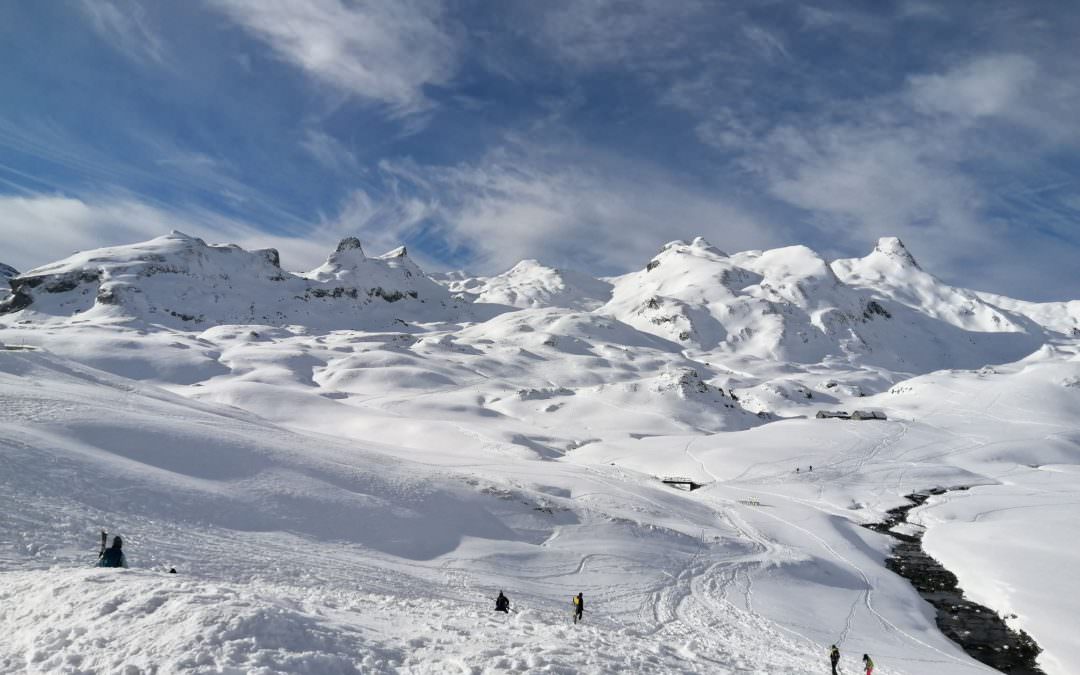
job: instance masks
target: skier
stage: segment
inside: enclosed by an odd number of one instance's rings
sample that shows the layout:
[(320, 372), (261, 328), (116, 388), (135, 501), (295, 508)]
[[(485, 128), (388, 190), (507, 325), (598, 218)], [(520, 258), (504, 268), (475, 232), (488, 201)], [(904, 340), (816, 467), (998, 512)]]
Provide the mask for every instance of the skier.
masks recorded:
[(812, 472), (813, 468), (812, 465), (809, 465), (809, 472)]
[(572, 600), (574, 608), (574, 622), (575, 624), (582, 620), (583, 610), (584, 605), (583, 596), (580, 591)]
[(126, 568), (128, 567), (126, 559), (122, 549), (122, 540), (120, 536), (115, 536), (111, 547), (102, 551), (97, 567), (121, 567)]
[(495, 603), (495, 610), (500, 612), (509, 613), (509, 602), (508, 598), (504, 595), (501, 589)]
[(838, 675), (837, 667), (840, 657), (840, 653), (836, 645), (834, 643), (830, 649), (830, 659), (832, 670), (832, 675)]
[(862, 660), (864, 664), (865, 670), (865, 675), (872, 675), (874, 667), (873, 661), (868, 654), (863, 654)]

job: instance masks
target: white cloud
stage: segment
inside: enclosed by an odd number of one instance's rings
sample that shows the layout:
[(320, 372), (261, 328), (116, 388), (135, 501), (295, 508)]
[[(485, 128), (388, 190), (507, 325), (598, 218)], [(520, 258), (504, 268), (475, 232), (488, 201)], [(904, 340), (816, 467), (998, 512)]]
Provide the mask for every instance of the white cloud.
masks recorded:
[(771, 61), (781, 58), (788, 61), (791, 57), (782, 38), (775, 33), (757, 25), (747, 24), (742, 29), (743, 34), (767, 61)]
[(163, 235), (174, 229), (203, 238), (211, 243), (235, 243), (249, 249), (271, 247), (279, 248), (284, 266), (291, 269), (311, 269), (323, 261), (336, 243), (333, 232), (326, 230), (303, 236), (279, 236), (265, 233), (246, 223), (201, 210), (168, 211), (131, 198), (109, 197), (87, 200), (72, 197), (49, 195), (22, 196), (0, 195), (0, 240), (5, 241), (0, 261), (24, 271), (70, 255), (79, 250), (133, 243)]
[(324, 166), (335, 171), (354, 170), (358, 167), (357, 159), (353, 153), (335, 138), (323, 132), (308, 128), (304, 133), (301, 143), (301, 147)]
[(907, 239), (924, 238), (927, 233), (947, 234), (952, 242), (978, 243), (982, 231), (978, 214), (983, 201), (975, 183), (954, 168), (947, 158), (948, 149), (935, 147), (940, 138), (925, 138), (920, 130), (889, 127), (837, 125), (807, 131), (788, 127), (777, 130), (769, 137), (758, 160), (763, 163), (772, 195), (814, 214), (816, 225), (829, 237), (842, 237), (844, 242), (858, 241), (864, 246), (885, 234), (895, 234)]
[(1080, 144), (1080, 130), (1075, 123), (1076, 112), (1080, 107), (1080, 73), (1075, 60), (1066, 59), (1053, 63), (1019, 54), (987, 54), (939, 74), (921, 75), (909, 78), (908, 96), (916, 109), (924, 112), (945, 114), (967, 125), (991, 120), (1008, 124), (1049, 145)]
[(704, 235), (722, 247), (749, 248), (783, 242), (779, 233), (733, 201), (705, 188), (691, 186), (679, 177), (652, 166), (584, 152), (579, 148), (544, 146), (518, 143), (490, 153), (481, 162), (440, 169), (423, 168), (404, 163), (384, 164), (384, 170), (419, 190), (427, 203), (426, 217), (441, 227), (443, 236), (452, 246), (473, 252), (475, 271), (500, 271), (525, 258), (535, 257), (557, 265), (593, 272), (638, 269), (666, 240)]
[(1008, 116), (1022, 102), (1028, 88), (1033, 85), (1038, 74), (1037, 66), (1032, 59), (1018, 54), (986, 56), (941, 74), (913, 76), (910, 80), (910, 95), (916, 107), (924, 111), (941, 112), (961, 117), (974, 119), (993, 116)]
[(270, 46), (279, 57), (333, 88), (386, 104), (400, 114), (414, 113), (430, 106), (423, 87), (446, 83), (456, 72), (459, 56), (459, 44), (444, 21), (441, 3), (434, 0), (359, 0), (352, 2), (337, 0), (210, 0), (247, 31)]
[(542, 4), (543, 11), (537, 19), (540, 29), (533, 37), (559, 60), (579, 67), (592, 68), (615, 66), (634, 69), (666, 70), (688, 63), (687, 50), (691, 48), (691, 38), (696, 26), (695, 19), (702, 17), (709, 4), (694, 0), (675, 2), (629, 2), (625, 0), (582, 0), (556, 7)]
[(89, 19), (92, 27), (106, 42), (130, 59), (138, 63), (152, 62), (158, 65), (166, 65), (166, 52), (164, 40), (150, 25), (145, 9), (136, 0), (81, 0), (78, 6)]

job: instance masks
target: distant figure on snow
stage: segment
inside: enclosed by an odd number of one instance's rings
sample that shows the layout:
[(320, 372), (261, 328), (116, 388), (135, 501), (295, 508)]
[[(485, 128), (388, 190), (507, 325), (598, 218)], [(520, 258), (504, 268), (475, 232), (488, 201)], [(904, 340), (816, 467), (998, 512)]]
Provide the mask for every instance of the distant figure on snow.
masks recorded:
[(796, 473), (800, 473), (800, 467), (796, 467)]
[(809, 472), (812, 472), (813, 468), (812, 465), (809, 465)]
[(868, 654), (863, 654), (862, 660), (864, 664), (865, 670), (865, 675), (872, 675), (874, 667), (873, 661)]
[(502, 591), (500, 590), (495, 602), (495, 610), (500, 612), (509, 613), (509, 606), (510, 604), (508, 598), (504, 595)]
[(574, 624), (578, 623), (582, 618), (584, 605), (583, 596), (580, 591), (576, 596), (573, 597), (574, 617)]
[(118, 567), (127, 568), (127, 564), (125, 556), (122, 550), (122, 540), (120, 536), (115, 536), (111, 547), (106, 549), (102, 552), (97, 565), (99, 567)]
[(840, 653), (836, 645), (834, 643), (830, 649), (830, 659), (832, 670), (832, 675), (837, 675), (838, 672), (837, 669), (840, 657)]

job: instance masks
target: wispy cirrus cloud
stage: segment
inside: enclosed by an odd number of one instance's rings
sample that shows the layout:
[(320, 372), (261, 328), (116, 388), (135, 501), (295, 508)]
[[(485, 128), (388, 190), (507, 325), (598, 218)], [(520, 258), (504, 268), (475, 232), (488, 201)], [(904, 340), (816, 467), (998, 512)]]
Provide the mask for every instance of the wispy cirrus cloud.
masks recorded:
[(382, 170), (402, 182), (402, 190), (423, 205), (423, 219), (436, 227), (451, 248), (468, 251), (474, 269), (500, 272), (523, 258), (535, 257), (557, 265), (599, 273), (635, 269), (655, 253), (662, 241), (705, 235), (720, 245), (736, 249), (771, 245), (785, 241), (781, 229), (734, 198), (653, 165), (595, 152), (584, 154), (579, 147), (516, 140), (499, 147), (477, 162), (437, 168), (418, 166), (409, 162), (383, 163)]
[(89, 20), (92, 27), (101, 37), (103, 41), (136, 63), (165, 65), (167, 53), (165, 41), (160, 31), (152, 25), (145, 9), (137, 0), (80, 0), (77, 5)]
[(445, 18), (442, 3), (437, 0), (401, 0), (396, 2), (325, 0), (290, 1), (286, 0), (210, 0), (210, 4), (220, 10), (247, 32), (268, 45), (278, 57), (300, 69), (317, 80), (338, 90), (384, 104), (398, 114), (411, 114), (428, 108), (431, 104), (424, 91), (425, 86), (445, 84), (456, 72), (460, 56), (458, 38)]
[(306, 129), (300, 142), (302, 148), (312, 157), (326, 168), (336, 171), (356, 170), (359, 165), (355, 154), (334, 137), (324, 132), (314, 128)]

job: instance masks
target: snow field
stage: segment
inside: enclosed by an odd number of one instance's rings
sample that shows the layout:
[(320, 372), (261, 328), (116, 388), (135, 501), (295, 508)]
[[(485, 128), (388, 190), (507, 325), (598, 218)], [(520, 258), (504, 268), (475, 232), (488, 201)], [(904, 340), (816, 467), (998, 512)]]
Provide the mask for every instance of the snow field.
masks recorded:
[[(370, 258), (350, 242), (307, 275), (283, 275), (267, 252), (245, 252), (174, 235), (143, 244), (83, 254), (49, 267), (29, 309), (0, 317), (0, 343), (39, 348), (0, 351), (0, 631), (0, 669), (48, 672), (593, 672), (824, 673), (828, 644), (839, 643), (848, 673), (868, 651), (884, 674), (989, 672), (937, 632), (930, 607), (883, 565), (890, 539), (859, 526), (879, 519), (911, 492), (937, 486), (977, 486), (930, 502), (910, 515), (930, 551), (956, 572), (968, 593), (1024, 628), (1047, 650), (1039, 661), (1050, 675), (1077, 672), (1080, 652), (1068, 619), (1080, 612), (1080, 594), (1059, 573), (1077, 564), (1071, 547), (1080, 460), (1080, 351), (1068, 332), (1075, 308), (1064, 303), (1036, 305), (949, 288), (918, 267), (897, 240), (884, 239), (867, 258), (829, 263), (805, 247), (727, 254), (701, 240), (671, 243), (641, 272), (601, 281), (528, 263), (488, 280), (456, 279), (454, 291), (523, 306), (460, 305), (401, 254)], [(132, 571), (89, 569), (101, 527), (124, 536)], [(822, 408), (885, 410), (886, 423), (812, 419)], [(662, 475), (690, 476), (707, 487), (687, 493), (660, 484)], [(580, 590), (586, 596), (586, 624), (570, 626), (569, 597)], [(518, 610), (507, 617), (490, 611), (500, 587)]]

